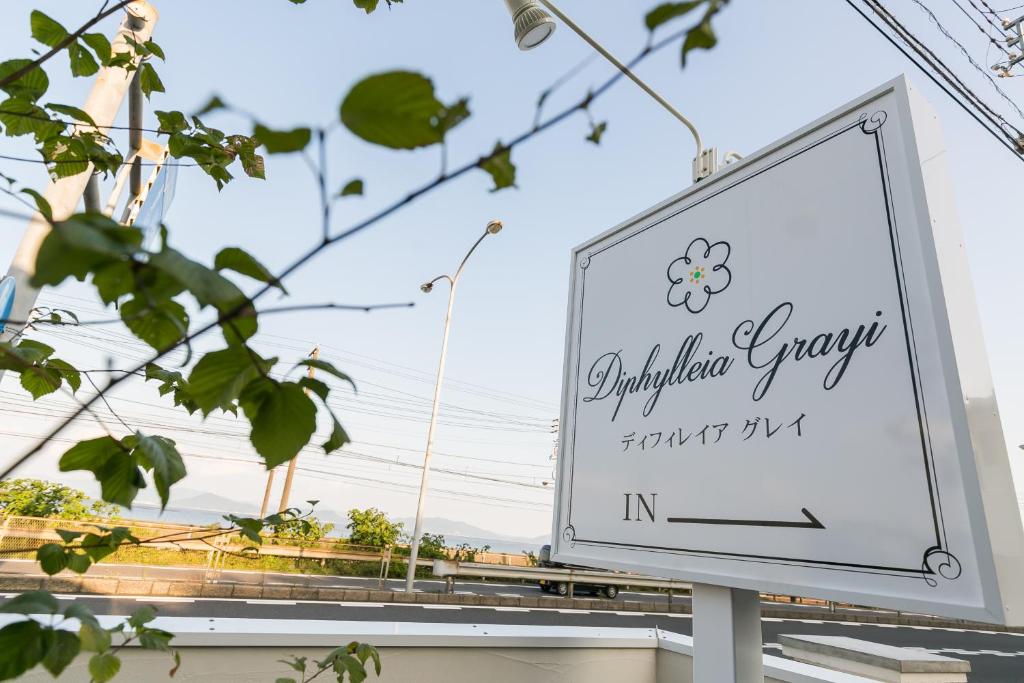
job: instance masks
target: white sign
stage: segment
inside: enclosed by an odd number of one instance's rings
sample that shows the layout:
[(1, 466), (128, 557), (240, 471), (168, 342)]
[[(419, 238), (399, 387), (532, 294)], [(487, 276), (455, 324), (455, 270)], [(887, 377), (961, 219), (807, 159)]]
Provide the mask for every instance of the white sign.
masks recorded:
[(556, 560), (770, 592), (803, 595), (977, 620), (1024, 623), (1024, 538), (949, 185), (937, 120), (918, 95), (900, 78), (574, 250), (562, 411), (562, 440), (553, 550)]

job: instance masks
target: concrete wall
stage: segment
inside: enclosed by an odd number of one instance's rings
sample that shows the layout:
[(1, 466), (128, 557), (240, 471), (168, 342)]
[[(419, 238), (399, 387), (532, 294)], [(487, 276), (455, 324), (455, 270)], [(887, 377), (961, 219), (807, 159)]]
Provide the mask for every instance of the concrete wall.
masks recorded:
[[(624, 683), (655, 683), (655, 649), (527, 648), (408, 648), (380, 648), (383, 666), (381, 676), (377, 679), (371, 674), (366, 682), (393, 683)], [(163, 680), (185, 683), (272, 683), (279, 677), (287, 677), (296, 674), (278, 660), (292, 655), (307, 656), (312, 660), (325, 654), (325, 648), (269, 648), (214, 647), (183, 649), (181, 668), (173, 679), (166, 678), (171, 659), (164, 653), (154, 653), (132, 649), (124, 653), (121, 673), (114, 679), (116, 683), (152, 683)], [(87, 660), (82, 657), (58, 679), (63, 683), (88, 683)], [(20, 680), (41, 683), (54, 680), (44, 671), (39, 671)], [(323, 680), (335, 680), (324, 673)]]

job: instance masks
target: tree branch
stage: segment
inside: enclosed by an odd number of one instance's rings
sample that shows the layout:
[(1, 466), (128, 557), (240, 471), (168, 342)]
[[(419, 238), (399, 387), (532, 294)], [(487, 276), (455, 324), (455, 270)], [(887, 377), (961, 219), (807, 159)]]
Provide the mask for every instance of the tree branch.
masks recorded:
[[(372, 226), (416, 201), (420, 197), (477, 168), (496, 155), (492, 153), (464, 165), (453, 171), (419, 187), (400, 200), (312, 248), (298, 258), (274, 278), (274, 283), (280, 282), (325, 250)], [(154, 356), (134, 369), (110, 381), (104, 391), (108, 391), (126, 379), (184, 344), (204, 335), (229, 320), (236, 318), (256, 301), (272, 289), (276, 284), (266, 284), (252, 296), (196, 331), (158, 351)], [(623, 77), (621, 71), (615, 74), (575, 104), (519, 135), (505, 145), (504, 149), (511, 149), (528, 141), (580, 111), (602, 95)], [(60, 434), (99, 397), (95, 396), (48, 433), (40, 442), (18, 457), (0, 473), (0, 479), (6, 478), (23, 463), (42, 450), (47, 442)], [(682, 30), (652, 45), (647, 46), (626, 64), (631, 68), (649, 56), (686, 35), (689, 30)]]

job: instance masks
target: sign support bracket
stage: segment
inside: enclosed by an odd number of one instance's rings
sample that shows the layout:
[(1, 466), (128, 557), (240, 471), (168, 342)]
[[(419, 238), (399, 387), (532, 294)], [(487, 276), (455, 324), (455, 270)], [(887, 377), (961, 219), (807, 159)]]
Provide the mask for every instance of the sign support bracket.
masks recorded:
[(694, 583), (693, 588), (693, 636), (694, 644), (693, 681), (698, 682), (764, 683), (760, 595), (757, 591)]

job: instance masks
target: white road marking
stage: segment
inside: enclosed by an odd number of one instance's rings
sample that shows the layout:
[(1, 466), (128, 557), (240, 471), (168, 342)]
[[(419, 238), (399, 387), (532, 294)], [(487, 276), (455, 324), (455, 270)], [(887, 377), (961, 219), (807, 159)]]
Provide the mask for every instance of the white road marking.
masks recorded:
[(454, 594), (459, 595), (475, 595), (477, 594), (471, 591), (455, 591)]
[(181, 597), (168, 597), (154, 596), (152, 597), (140, 597), (134, 598), (137, 602), (170, 603), (194, 603), (196, 599)]
[(492, 608), (497, 611), (516, 612), (528, 612), (532, 610), (528, 609), (529, 608), (497, 606)]
[(255, 600), (246, 600), (246, 604), (261, 605), (281, 605), (294, 606), (298, 603), (295, 601), (263, 599), (257, 599)]
[(373, 608), (380, 608), (385, 607), (383, 603), (355, 602), (339, 602), (334, 604), (345, 607), (351, 607), (360, 608), (364, 607)]
[(503, 593), (497, 593), (496, 595), (500, 597), (524, 597), (519, 594)]
[(463, 608), (461, 606), (453, 605), (429, 605), (425, 604), (420, 606), (425, 609), (444, 610), (460, 610)]
[(589, 611), (578, 610), (566, 609), (558, 609), (557, 612), (564, 614), (583, 614), (588, 615), (592, 613)]

